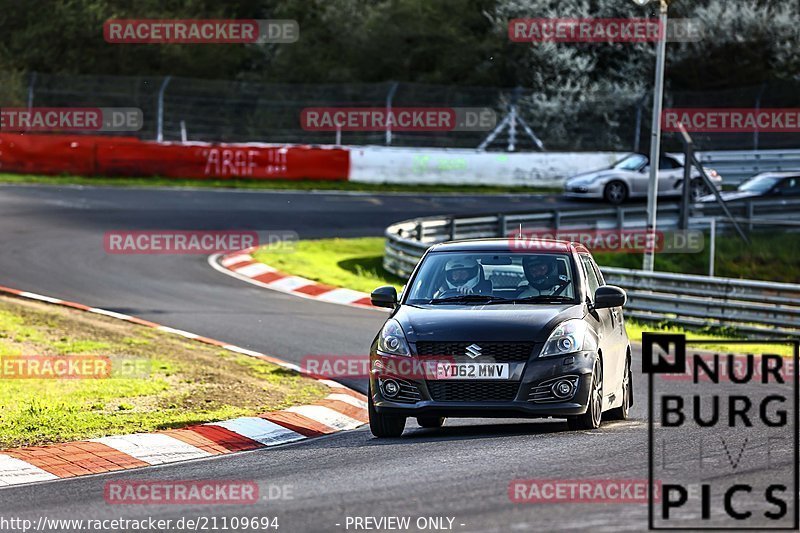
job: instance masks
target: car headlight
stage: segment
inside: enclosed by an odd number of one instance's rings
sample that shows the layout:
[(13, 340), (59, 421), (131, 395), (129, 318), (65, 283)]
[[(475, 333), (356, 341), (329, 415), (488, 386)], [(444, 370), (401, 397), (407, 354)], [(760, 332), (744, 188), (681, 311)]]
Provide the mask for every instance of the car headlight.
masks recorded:
[(543, 348), (540, 356), (544, 357), (560, 355), (564, 355), (580, 351), (584, 348), (584, 343), (586, 339), (588, 331), (588, 326), (583, 320), (577, 319), (571, 319), (563, 322), (552, 331)]
[(403, 331), (399, 323), (394, 319), (388, 319), (382, 329), (378, 339), (378, 350), (386, 354), (393, 355), (397, 355), (410, 356), (410, 350)]

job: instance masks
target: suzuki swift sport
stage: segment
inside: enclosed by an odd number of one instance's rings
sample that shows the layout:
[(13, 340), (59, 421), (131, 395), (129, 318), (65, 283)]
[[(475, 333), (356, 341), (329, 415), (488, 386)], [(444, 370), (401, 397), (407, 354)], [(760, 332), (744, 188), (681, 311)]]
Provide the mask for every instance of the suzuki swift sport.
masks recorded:
[(489, 239), (443, 243), (430, 248), (417, 265), (399, 301), (394, 287), (378, 287), (371, 295), (372, 304), (394, 310), (371, 345), (368, 407), (371, 432), (378, 437), (400, 437), (408, 417), (415, 417), (422, 428), (442, 427), (446, 417), (550, 417), (566, 419), (570, 429), (598, 429), (602, 419), (626, 419), (633, 402), (630, 347), (621, 310), (627, 299), (624, 290), (607, 284), (588, 250), (580, 244), (561, 241)]

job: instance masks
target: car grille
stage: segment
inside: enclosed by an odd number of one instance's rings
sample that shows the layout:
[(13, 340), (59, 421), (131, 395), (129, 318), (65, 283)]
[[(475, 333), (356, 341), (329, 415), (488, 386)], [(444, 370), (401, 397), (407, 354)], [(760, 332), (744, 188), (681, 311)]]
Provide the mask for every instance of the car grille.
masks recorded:
[(558, 381), (565, 379), (569, 380), (573, 385), (577, 391), (579, 376), (573, 375), (567, 375), (554, 378), (542, 382), (538, 385), (531, 388), (528, 397), (528, 402), (539, 403), (550, 403), (567, 401), (573, 397), (575, 393), (568, 397), (564, 398), (559, 398), (554, 395), (552, 391), (552, 385)]
[(429, 356), (453, 356), (458, 357), (465, 356), (467, 347), (477, 343), (481, 348), (481, 355), (474, 359), (479, 362), (484, 357), (492, 358), (495, 362), (512, 362), (527, 361), (533, 350), (535, 343), (493, 342), (416, 342), (416, 348), (417, 354), (422, 357)]
[(400, 403), (415, 403), (422, 400), (420, 392), (416, 385), (406, 380), (393, 377), (393, 378), (400, 386), (400, 391), (396, 397), (390, 399), (390, 401)]
[(428, 381), (427, 385), (433, 401), (451, 402), (514, 401), (519, 387), (519, 382), (463, 382), (441, 381)]

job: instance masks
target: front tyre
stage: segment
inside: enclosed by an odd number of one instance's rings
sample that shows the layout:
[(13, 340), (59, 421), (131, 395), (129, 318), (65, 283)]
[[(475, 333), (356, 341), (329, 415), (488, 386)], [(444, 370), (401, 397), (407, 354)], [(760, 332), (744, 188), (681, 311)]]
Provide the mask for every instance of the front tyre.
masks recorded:
[(368, 396), (368, 412), (370, 429), (372, 434), (378, 438), (396, 438), (401, 436), (404, 430), (406, 421), (406, 417), (402, 416), (381, 414), (376, 411), (373, 401), (372, 391), (370, 390)]
[(692, 202), (696, 202), (702, 197), (711, 194), (712, 192), (701, 179), (695, 177), (690, 183), (690, 198)]
[(600, 427), (602, 408), (603, 391), (602, 366), (599, 359), (595, 362), (592, 374), (587, 410), (583, 415), (568, 418), (567, 422), (570, 430), (587, 430), (596, 429)]
[(629, 193), (627, 185), (623, 181), (615, 180), (610, 182), (604, 187), (603, 196), (607, 202), (613, 205), (619, 205), (627, 200)]
[(627, 420), (630, 416), (630, 407), (633, 403), (632, 386), (632, 374), (630, 366), (630, 358), (626, 357), (625, 373), (623, 378), (622, 391), (622, 404), (620, 407), (612, 409), (606, 413), (606, 419), (611, 420)]

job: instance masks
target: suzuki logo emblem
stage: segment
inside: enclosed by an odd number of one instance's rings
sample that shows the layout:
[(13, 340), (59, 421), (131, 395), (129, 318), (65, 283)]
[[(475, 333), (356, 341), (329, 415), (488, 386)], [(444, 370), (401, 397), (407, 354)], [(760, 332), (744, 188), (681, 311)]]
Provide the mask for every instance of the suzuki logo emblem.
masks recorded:
[(481, 355), (482, 349), (479, 345), (475, 344), (473, 344), (465, 348), (465, 355), (466, 355), (473, 359)]

